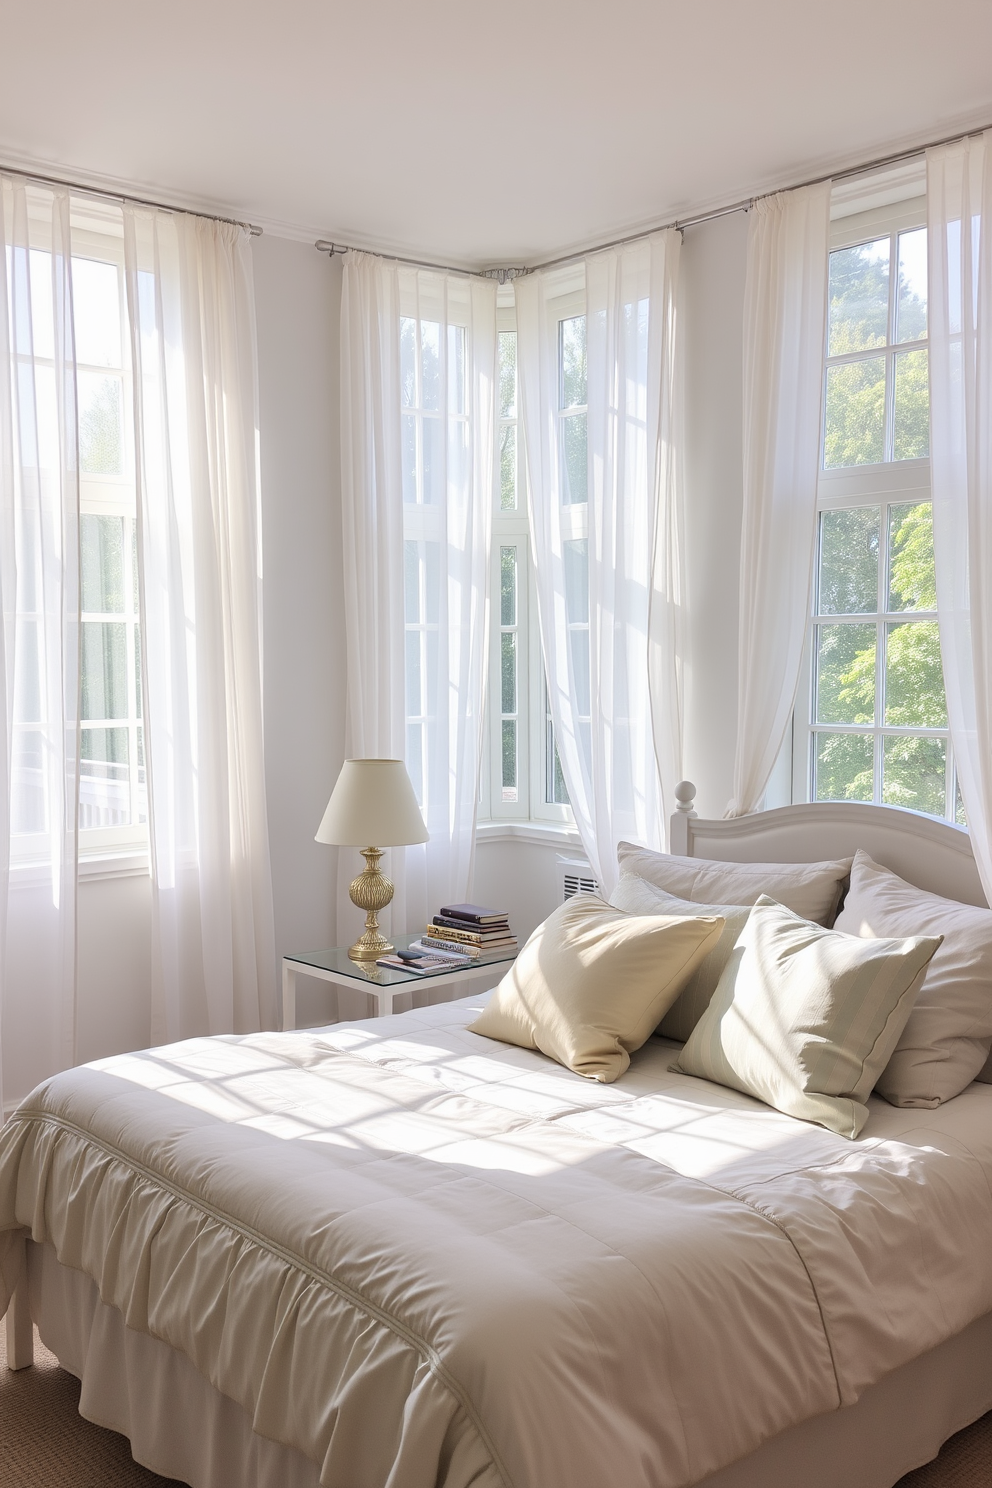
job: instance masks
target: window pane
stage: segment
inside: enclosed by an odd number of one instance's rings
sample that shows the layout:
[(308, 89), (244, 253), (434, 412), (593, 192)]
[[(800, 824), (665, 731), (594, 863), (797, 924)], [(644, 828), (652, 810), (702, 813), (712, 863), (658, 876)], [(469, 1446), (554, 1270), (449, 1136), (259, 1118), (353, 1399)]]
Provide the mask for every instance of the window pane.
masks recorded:
[(883, 765), (882, 798), (885, 803), (943, 817), (946, 809), (946, 741), (938, 738), (886, 736), (883, 740)]
[(927, 228), (920, 228), (899, 235), (899, 268), (896, 340), (900, 342), (921, 339), (927, 335)]
[(123, 425), (123, 391), (121, 378), (80, 371), (77, 376), (80, 464), (81, 472), (91, 474), (120, 474), (123, 469), (122, 429)]
[(502, 755), (502, 801), (512, 802), (517, 800), (517, 759), (516, 742), (517, 726), (514, 720), (507, 719), (502, 721), (501, 751)]
[(118, 273), (115, 264), (74, 257), (72, 261), (73, 319), (77, 362), (110, 367), (120, 367), (122, 363), (120, 304)]
[(895, 375), (895, 391), (893, 456), (895, 460), (929, 457), (929, 445), (928, 352), (924, 349), (900, 353), (894, 357)]
[(963, 799), (961, 795), (960, 787), (955, 771), (955, 809), (954, 820), (957, 825), (967, 828), (967, 820), (964, 807)]
[(466, 409), (465, 355), (466, 349), (466, 331), (464, 326), (449, 324), (447, 328), (448, 350), (447, 376), (448, 380), (448, 412), (453, 415), (465, 415)]
[(885, 669), (885, 722), (888, 726), (946, 728), (947, 719), (937, 622), (898, 622), (887, 626)]
[(501, 712), (505, 714), (515, 714), (517, 710), (516, 703), (517, 684), (516, 679), (516, 634), (512, 632), (504, 632), (501, 636)]
[(499, 451), (500, 507), (502, 511), (514, 511), (517, 506), (517, 462), (516, 425), (508, 424), (500, 427), (499, 435), (500, 447)]
[(563, 558), (566, 616), (568, 624), (589, 624), (588, 538), (567, 540), (563, 544)]
[(412, 408), (417, 406), (416, 371), (417, 348), (416, 341), (416, 321), (409, 317), (402, 317), (400, 321), (400, 355), (401, 407)]
[(404, 546), (404, 599), (405, 619), (407, 623), (416, 624), (421, 618), (420, 567), (418, 545), (415, 541), (405, 541)]
[(83, 719), (126, 719), (128, 715), (125, 628), (124, 622), (107, 622), (87, 621), (82, 624), (82, 671), (81, 686)]
[(421, 343), (421, 405), (424, 409), (440, 410), (440, 326), (438, 322), (420, 321)]
[(546, 801), (550, 804), (570, 805), (554, 735), (553, 725), (549, 717), (546, 726), (546, 758), (547, 764)]
[(507, 626), (516, 625), (516, 596), (517, 574), (516, 549), (511, 546), (502, 546), (500, 552), (501, 576), (500, 621), (501, 625)]
[(828, 614), (848, 614), (875, 613), (878, 601), (878, 561), (880, 510), (875, 506), (823, 512), (820, 519), (819, 613)]
[(12, 769), (11, 833), (21, 834), (45, 831), (47, 826), (45, 775), (46, 750), (43, 730), (14, 728), (11, 765)]
[(827, 625), (816, 627), (816, 697), (815, 720), (821, 723), (844, 724), (875, 723), (875, 707), (876, 625)]
[(516, 379), (517, 339), (516, 332), (502, 331), (498, 335), (500, 416), (504, 418), (512, 418), (516, 416)]
[(423, 713), (421, 653), (420, 631), (413, 630), (406, 633), (406, 712), (408, 717), (420, 717)]
[(128, 825), (131, 814), (129, 776), (128, 730), (124, 728), (82, 729), (79, 790), (79, 826), (84, 829)]
[(425, 416), (422, 420), (423, 458), (422, 485), (422, 499), (424, 503), (438, 505), (443, 502), (445, 490), (445, 476), (444, 443), (445, 427), (440, 418)]
[(936, 609), (936, 594), (932, 526), (932, 505), (928, 501), (917, 503), (900, 503), (889, 507), (889, 588), (888, 607), (890, 611)]
[(587, 501), (588, 480), (587, 463), (587, 421), (585, 413), (567, 415), (561, 419), (562, 505), (582, 504)]
[(83, 514), (80, 518), (81, 605), (83, 612), (98, 612), (121, 613), (124, 609), (124, 580), (123, 567), (124, 545), (124, 520), (118, 517)]
[(883, 345), (887, 343), (889, 266), (890, 244), (887, 236), (871, 243), (832, 252), (829, 261), (829, 288), (830, 310), (828, 355), (833, 356)]
[(417, 469), (418, 465), (417, 444), (417, 414), (406, 413), (402, 415), (401, 439), (402, 491), (404, 503), (416, 503), (418, 499)]
[(884, 452), (885, 357), (873, 357), (827, 368), (824, 468), (838, 468), (883, 462)]
[(818, 801), (838, 800), (871, 801), (873, 797), (873, 740), (870, 734), (829, 734), (817, 733), (814, 737), (814, 799)]
[(586, 327), (586, 319), (583, 314), (560, 322), (560, 372), (561, 376), (560, 407), (564, 409), (584, 406), (587, 400)]
[(589, 636), (588, 629), (572, 630), (569, 637), (574, 689), (573, 705), (576, 713), (580, 719), (591, 717)]

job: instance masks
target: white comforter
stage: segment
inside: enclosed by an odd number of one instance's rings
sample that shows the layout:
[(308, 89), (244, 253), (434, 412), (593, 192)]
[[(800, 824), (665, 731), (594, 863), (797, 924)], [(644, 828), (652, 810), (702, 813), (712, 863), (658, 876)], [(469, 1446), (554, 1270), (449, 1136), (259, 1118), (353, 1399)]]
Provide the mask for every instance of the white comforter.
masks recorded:
[(199, 1040), (101, 1062), (56, 1077), (33, 1094), (0, 1132), (0, 1311), (13, 1280), (20, 1232), (52, 1242), (62, 1263), (85, 1271), (128, 1322), (185, 1352), (216, 1387), (246, 1407), (260, 1433), (298, 1448), (319, 1464), (327, 1488), (684, 1488), (790, 1425), (856, 1399), (864, 1387), (992, 1308), (992, 1087), (977, 1085), (939, 1112), (897, 1111), (877, 1101), (861, 1140), (852, 1143), (718, 1087), (667, 1072), (673, 1046), (652, 1040), (614, 1086), (591, 1085), (534, 1053), (496, 1044), (465, 1030), (481, 1002), (470, 999), (384, 1020), (299, 1033)]

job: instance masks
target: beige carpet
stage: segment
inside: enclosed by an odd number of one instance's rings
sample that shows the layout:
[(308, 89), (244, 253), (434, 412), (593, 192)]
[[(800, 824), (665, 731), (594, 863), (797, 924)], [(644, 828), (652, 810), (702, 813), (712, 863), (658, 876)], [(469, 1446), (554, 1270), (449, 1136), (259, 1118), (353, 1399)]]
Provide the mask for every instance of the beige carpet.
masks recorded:
[[(78, 1415), (79, 1384), (36, 1339), (35, 1366), (15, 1373), (6, 1370), (5, 1329), (0, 1325), (0, 1485), (4, 1488), (162, 1488), (170, 1482), (134, 1463), (125, 1438), (87, 1422)], [(933, 1463), (905, 1476), (896, 1488), (992, 1488), (992, 1412), (950, 1440)]]

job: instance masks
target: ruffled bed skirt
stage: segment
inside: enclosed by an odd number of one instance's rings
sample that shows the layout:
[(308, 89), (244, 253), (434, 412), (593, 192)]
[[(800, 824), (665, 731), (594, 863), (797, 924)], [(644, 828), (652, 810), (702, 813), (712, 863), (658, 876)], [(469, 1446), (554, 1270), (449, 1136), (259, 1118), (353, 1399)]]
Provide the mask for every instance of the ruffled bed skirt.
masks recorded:
[[(80, 1411), (89, 1420), (128, 1436), (135, 1459), (159, 1474), (205, 1488), (320, 1488), (318, 1467), (297, 1451), (255, 1434), (246, 1411), (212, 1387), (182, 1354), (155, 1338), (128, 1328), (119, 1312), (101, 1301), (96, 1284), (82, 1273), (59, 1265), (52, 1246), (27, 1244), (30, 1308), (45, 1344), (82, 1383)], [(701, 1488), (823, 1488), (889, 1488), (902, 1475), (934, 1457), (945, 1439), (992, 1408), (992, 1313), (868, 1389), (856, 1405), (816, 1417), (772, 1439), (747, 1458), (707, 1478)]]

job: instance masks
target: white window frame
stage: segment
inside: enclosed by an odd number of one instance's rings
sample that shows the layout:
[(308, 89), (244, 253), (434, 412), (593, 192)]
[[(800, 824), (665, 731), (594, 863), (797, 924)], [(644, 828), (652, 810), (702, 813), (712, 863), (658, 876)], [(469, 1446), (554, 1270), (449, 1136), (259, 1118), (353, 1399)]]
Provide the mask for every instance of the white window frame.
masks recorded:
[[(876, 698), (883, 697), (885, 651), (881, 641), (885, 625), (905, 619), (936, 621), (936, 612), (890, 612), (886, 608), (887, 565), (880, 559), (877, 610), (866, 616), (819, 615), (818, 597), (820, 514), (825, 512), (877, 505), (880, 509), (879, 545), (888, 545), (889, 505), (931, 501), (930, 458), (898, 460), (888, 459), (878, 464), (824, 469), (823, 465), (826, 415), (826, 366), (860, 359), (857, 354), (825, 359), (822, 398), (821, 448), (817, 495), (817, 529), (811, 617), (808, 621), (791, 740), (785, 741), (792, 754), (791, 799), (796, 802), (814, 801), (813, 733), (861, 733), (873, 735), (873, 803), (882, 805), (882, 753), (885, 737), (910, 735), (942, 738), (946, 741), (945, 820), (955, 821), (957, 788), (948, 728), (892, 728), (881, 722), (852, 726), (814, 723), (815, 689), (814, 643), (819, 623), (875, 623), (878, 629), (876, 656)], [(911, 198), (838, 218), (831, 226), (830, 252), (888, 237), (897, 245), (899, 233), (926, 226), (926, 198), (916, 194)], [(928, 346), (928, 340), (895, 344), (893, 319), (898, 279), (898, 258), (890, 257), (890, 306), (886, 346), (874, 352), (887, 358), (884, 450), (890, 455), (893, 447), (894, 377), (890, 362), (896, 353)]]
[[(105, 367), (76, 361), (76, 372), (110, 373), (122, 377), (122, 474), (116, 475), (79, 474), (79, 514), (136, 518), (135, 453), (133, 423), (133, 391), (124, 270), (123, 231), (99, 230), (100, 205), (73, 204), (72, 257), (112, 264), (117, 268), (123, 366)], [(125, 658), (128, 719), (92, 720), (82, 718), (82, 672), (79, 679), (79, 756), (81, 762), (83, 730), (90, 727), (127, 727), (129, 738), (129, 784), (133, 815), (137, 796), (137, 732), (142, 722), (137, 715), (137, 659), (135, 655), (138, 619), (138, 597), (133, 591), (133, 567), (126, 552), (122, 566), (128, 610), (120, 614), (80, 614), (80, 647), (84, 620), (125, 623)], [(87, 877), (86, 866), (114, 874), (127, 859), (136, 871), (148, 871), (149, 831), (147, 821), (124, 826), (77, 828), (77, 849), (81, 872)], [(25, 872), (47, 855), (47, 838), (42, 834), (24, 833), (10, 836), (11, 867)], [(77, 215), (90, 225), (80, 225)]]
[[(546, 800), (549, 768), (545, 678), (538, 614), (536, 579), (529, 521), (524, 450), (518, 400), (516, 424), (517, 487), (518, 505), (512, 512), (501, 509), (498, 429), (507, 422), (497, 415), (490, 573), (490, 621), (487, 698), (479, 820), (495, 823), (518, 823), (574, 830), (574, 815), (570, 806)], [(517, 556), (517, 672), (517, 801), (502, 800), (501, 575), (501, 548), (514, 546)], [(498, 291), (497, 332), (517, 331), (511, 287)], [(585, 294), (574, 293), (553, 302), (557, 321), (585, 312)], [(569, 509), (568, 536), (588, 536), (587, 504)]]

